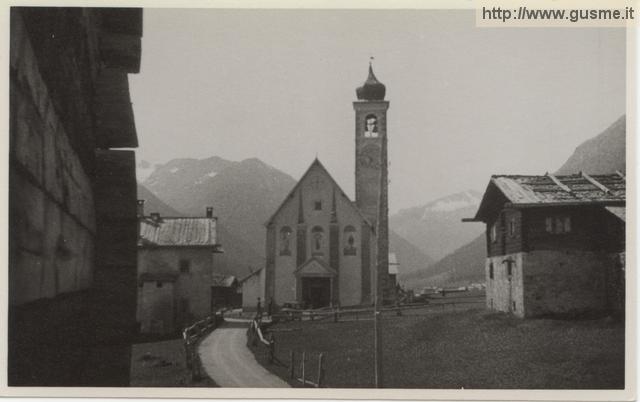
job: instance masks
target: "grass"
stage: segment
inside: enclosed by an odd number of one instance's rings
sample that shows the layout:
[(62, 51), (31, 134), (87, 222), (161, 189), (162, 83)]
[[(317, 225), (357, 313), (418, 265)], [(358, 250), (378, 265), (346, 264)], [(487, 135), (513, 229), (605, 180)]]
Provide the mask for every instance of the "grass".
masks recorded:
[[(386, 315), (381, 319), (383, 346), (383, 385), (388, 388), (509, 389), (624, 389), (624, 325), (606, 319), (586, 320), (520, 319), (507, 314), (490, 312), (478, 307), (461, 311), (430, 312), (415, 310), (402, 316)], [(283, 364), (269, 364), (266, 348), (254, 348), (257, 360), (274, 373), (297, 387), (301, 384), (288, 378), (289, 352), (296, 351), (296, 375), (300, 375), (300, 353), (304, 350), (310, 358), (307, 362), (306, 377), (315, 381), (317, 373), (317, 356), (322, 351), (325, 356), (325, 378), (327, 387), (373, 387), (373, 321), (351, 321), (334, 323), (330, 320), (309, 322), (290, 322), (273, 325), (270, 329), (276, 340), (276, 356)]]
[(132, 350), (131, 373), (130, 386), (135, 387), (215, 387), (216, 385), (212, 380), (207, 377), (199, 381), (191, 381), (191, 375), (186, 366), (185, 352), (182, 339), (173, 339), (154, 342), (140, 343), (133, 346)]

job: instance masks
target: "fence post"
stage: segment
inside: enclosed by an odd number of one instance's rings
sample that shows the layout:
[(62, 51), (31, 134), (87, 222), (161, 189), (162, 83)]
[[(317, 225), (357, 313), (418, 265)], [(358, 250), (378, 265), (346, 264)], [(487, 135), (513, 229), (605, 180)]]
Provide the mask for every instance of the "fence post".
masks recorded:
[(306, 387), (305, 370), (305, 353), (303, 350), (302, 355), (302, 381), (303, 387)]
[(323, 353), (319, 353), (318, 366), (318, 370), (317, 383), (316, 383), (318, 388), (321, 387), (321, 384), (323, 380), (324, 375), (323, 362)]
[(290, 361), (289, 374), (291, 379), (295, 378), (294, 377), (294, 351), (292, 350), (290, 350)]
[(275, 354), (275, 341), (272, 333), (270, 334), (269, 335), (269, 362), (270, 364), (274, 362)]

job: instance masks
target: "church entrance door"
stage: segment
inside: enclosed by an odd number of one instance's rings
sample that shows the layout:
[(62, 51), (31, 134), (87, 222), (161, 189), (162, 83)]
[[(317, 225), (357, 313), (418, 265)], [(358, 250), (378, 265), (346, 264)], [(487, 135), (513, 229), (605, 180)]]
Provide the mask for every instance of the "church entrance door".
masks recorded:
[(302, 279), (302, 291), (303, 301), (309, 308), (318, 308), (328, 306), (330, 305), (331, 291), (331, 282), (330, 278), (316, 277), (307, 277)]

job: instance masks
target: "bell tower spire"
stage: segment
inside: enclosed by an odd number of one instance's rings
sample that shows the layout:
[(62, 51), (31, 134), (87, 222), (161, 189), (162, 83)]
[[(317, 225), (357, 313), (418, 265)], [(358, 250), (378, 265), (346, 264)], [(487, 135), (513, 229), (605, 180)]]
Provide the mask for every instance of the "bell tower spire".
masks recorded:
[(393, 295), (389, 288), (388, 262), (389, 244), (388, 215), (388, 174), (387, 151), (387, 111), (390, 103), (385, 100), (386, 88), (375, 76), (370, 58), (368, 76), (364, 84), (356, 89), (357, 101), (353, 102), (355, 113), (355, 140), (356, 164), (355, 168), (356, 196), (356, 205), (375, 229), (376, 243), (376, 262), (375, 266), (376, 284), (375, 294), (389, 300)]

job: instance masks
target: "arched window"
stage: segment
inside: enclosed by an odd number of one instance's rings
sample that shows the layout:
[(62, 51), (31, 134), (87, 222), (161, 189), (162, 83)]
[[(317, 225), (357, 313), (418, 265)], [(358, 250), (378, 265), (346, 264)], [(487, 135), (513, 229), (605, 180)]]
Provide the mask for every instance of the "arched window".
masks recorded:
[(323, 243), (324, 239), (324, 231), (322, 227), (316, 226), (312, 229), (311, 233), (312, 237), (312, 254), (322, 254)]
[(280, 229), (280, 256), (291, 256), (291, 249), (290, 244), (292, 235), (292, 231), (290, 227), (285, 226)]
[(344, 244), (343, 247), (343, 255), (356, 255), (357, 249), (356, 244), (356, 231), (353, 226), (349, 225), (344, 228), (343, 233)]
[(370, 114), (365, 117), (365, 124), (364, 137), (367, 138), (377, 138), (378, 136), (378, 121), (376, 116), (372, 114)]

